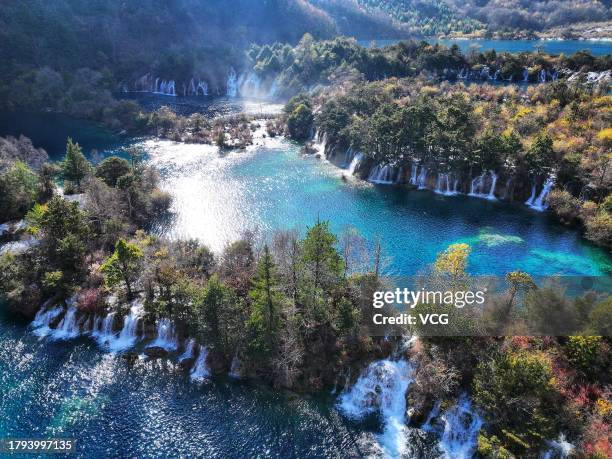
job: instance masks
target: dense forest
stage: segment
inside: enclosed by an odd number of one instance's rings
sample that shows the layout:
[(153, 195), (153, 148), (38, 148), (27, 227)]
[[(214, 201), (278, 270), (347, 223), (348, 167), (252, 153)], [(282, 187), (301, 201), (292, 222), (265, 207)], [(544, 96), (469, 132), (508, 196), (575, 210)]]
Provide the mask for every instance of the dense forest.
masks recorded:
[(612, 67), (612, 57), (608, 55), (595, 57), (588, 52), (578, 52), (572, 55), (553, 56), (538, 52), (513, 54), (513, 53), (491, 51), (462, 53), (456, 45), (449, 47), (422, 41), (408, 40), (382, 48), (366, 48), (358, 45), (354, 40), (342, 37), (331, 40), (315, 41), (311, 35), (305, 35), (295, 47), (278, 42), (271, 45), (252, 45), (246, 53), (254, 71), (264, 82), (274, 80), (279, 94), (292, 95), (298, 92), (311, 90), (318, 85), (333, 85), (348, 79), (361, 78), (371, 81), (392, 77), (414, 76), (422, 74), (434, 80), (456, 80), (462, 78), (477, 81), (539, 82), (544, 71), (544, 81), (574, 77), (584, 79), (586, 73), (592, 71), (606, 71)]
[(407, 25), (412, 33), (433, 34), (446, 34), (454, 32), (472, 33), (478, 31), (490, 34), (495, 32), (530, 31), (543, 31), (549, 28), (584, 22), (596, 22), (609, 20), (611, 14), (609, 2), (596, 0), (566, 1), (554, 1), (540, 0), (525, 2), (519, 2), (500, 0), (447, 0), (443, 1), (421, 0), (357, 0), (370, 11), (383, 11), (401, 23)]

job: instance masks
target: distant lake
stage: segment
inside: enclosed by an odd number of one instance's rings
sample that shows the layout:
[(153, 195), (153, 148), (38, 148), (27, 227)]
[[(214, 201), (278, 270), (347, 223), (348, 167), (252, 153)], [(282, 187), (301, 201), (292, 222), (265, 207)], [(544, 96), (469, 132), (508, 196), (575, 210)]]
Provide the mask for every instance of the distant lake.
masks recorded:
[[(472, 47), (476, 47), (480, 51), (484, 51), (494, 49), (499, 52), (507, 52), (514, 53), (535, 51), (540, 48), (545, 52), (551, 54), (559, 54), (563, 53), (569, 55), (581, 50), (588, 50), (594, 55), (603, 55), (612, 54), (612, 41), (584, 40), (497, 40), (475, 39), (427, 39), (428, 42), (442, 44), (446, 46), (457, 44), (462, 52), (467, 52)], [(368, 47), (374, 46), (381, 47), (397, 43), (402, 40), (357, 40), (360, 45)]]

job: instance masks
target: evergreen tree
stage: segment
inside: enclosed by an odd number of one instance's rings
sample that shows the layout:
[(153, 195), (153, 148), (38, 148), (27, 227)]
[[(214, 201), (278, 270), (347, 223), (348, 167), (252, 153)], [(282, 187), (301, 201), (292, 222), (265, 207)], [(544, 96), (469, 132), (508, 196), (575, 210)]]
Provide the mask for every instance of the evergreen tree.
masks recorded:
[(220, 281), (219, 277), (215, 274), (208, 281), (200, 297), (196, 302), (195, 308), (199, 317), (198, 324), (199, 335), (205, 340), (211, 341), (215, 349), (227, 360), (231, 359), (237, 344), (242, 337), (244, 322), (243, 314), (240, 302), (234, 291)]
[(260, 355), (269, 355), (275, 351), (278, 331), (280, 327), (280, 316), (284, 297), (278, 289), (278, 281), (274, 261), (266, 244), (264, 248), (264, 253), (258, 263), (252, 282), (252, 287), (248, 294), (252, 300), (252, 309), (248, 324), (252, 336), (250, 347), (253, 352)]
[(87, 176), (91, 171), (91, 165), (82, 152), (81, 148), (78, 143), (73, 143), (71, 138), (67, 139), (66, 154), (62, 166), (62, 170), (64, 179), (73, 182), (79, 187), (81, 183), (81, 180)]
[(133, 299), (133, 286), (134, 278), (138, 275), (140, 262), (143, 256), (141, 249), (135, 244), (126, 242), (122, 237), (116, 243), (114, 252), (104, 263), (101, 268), (106, 277), (107, 282), (111, 287), (123, 281), (126, 287), (128, 300)]

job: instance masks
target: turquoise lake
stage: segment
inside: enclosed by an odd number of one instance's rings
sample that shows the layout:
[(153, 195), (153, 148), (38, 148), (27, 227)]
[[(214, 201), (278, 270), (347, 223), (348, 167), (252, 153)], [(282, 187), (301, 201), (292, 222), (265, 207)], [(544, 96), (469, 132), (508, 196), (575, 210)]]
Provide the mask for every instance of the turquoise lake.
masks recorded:
[(55, 115), (46, 115), (0, 118), (0, 134), (22, 132), (31, 137), (36, 145), (46, 148), (55, 161), (61, 158), (66, 136), (71, 136), (82, 144), (86, 153), (95, 160), (116, 153), (127, 144), (140, 144), (148, 153), (148, 160), (160, 169), (163, 181), (162, 186), (174, 195), (174, 220), (155, 229), (160, 233), (175, 238), (197, 238), (219, 253), (227, 243), (239, 238), (246, 230), (257, 231), (264, 239), (277, 229), (298, 228), (303, 231), (319, 218), (330, 221), (333, 230), (339, 233), (349, 227), (355, 227), (370, 243), (380, 237), (387, 261), (385, 272), (390, 275), (411, 275), (419, 273), (435, 260), (437, 254), (453, 243), (466, 242), (473, 248), (468, 271), (481, 275), (500, 275), (519, 269), (535, 275), (594, 276), (609, 275), (612, 271), (612, 261), (608, 254), (584, 240), (577, 231), (558, 224), (548, 214), (531, 210), (522, 204), (491, 201), (463, 196), (447, 197), (428, 191), (414, 191), (399, 187), (368, 184), (362, 181), (346, 178), (346, 171), (312, 156), (302, 156), (300, 145), (281, 139), (261, 139), (248, 149), (220, 152), (216, 147), (143, 139), (120, 139), (91, 124)]

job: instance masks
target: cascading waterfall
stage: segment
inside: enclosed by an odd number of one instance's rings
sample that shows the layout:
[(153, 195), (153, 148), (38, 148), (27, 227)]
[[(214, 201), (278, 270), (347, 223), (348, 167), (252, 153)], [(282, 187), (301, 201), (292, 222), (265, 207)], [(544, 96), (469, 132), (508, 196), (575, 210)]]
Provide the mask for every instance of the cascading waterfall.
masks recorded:
[(253, 97), (255, 98), (260, 96), (261, 80), (257, 74), (250, 72), (246, 77), (243, 82), (240, 86), (240, 94), (245, 97)]
[(208, 86), (207, 82), (203, 80), (199, 80), (198, 83), (196, 90), (196, 95), (200, 95), (207, 96), (208, 94)]
[[(470, 191), (469, 196), (487, 199), (492, 200), (496, 200), (495, 194), (495, 190), (498, 177), (494, 171), (489, 171), (488, 173), (484, 172), (479, 176), (473, 179), (471, 183)], [(487, 174), (490, 174), (490, 179), (491, 185), (488, 192), (485, 191), (485, 187), (487, 182)]]
[(52, 330), (50, 336), (55, 339), (60, 340), (66, 340), (74, 338), (80, 335), (80, 330), (79, 326), (77, 322), (77, 310), (75, 306), (69, 306), (66, 311), (64, 316), (56, 328)]
[(138, 324), (142, 314), (142, 307), (138, 302), (130, 308), (130, 313), (124, 317), (124, 321), (122, 329), (117, 337), (109, 342), (108, 347), (113, 352), (119, 352), (133, 347), (138, 339), (137, 330)]
[(230, 97), (236, 97), (238, 93), (238, 81), (236, 71), (232, 67), (228, 72), (226, 87), (226, 95)]
[(413, 163), (411, 167), (411, 174), (409, 182), (412, 185), (416, 186), (417, 184), (417, 179), (418, 165), (419, 164)]
[(210, 376), (210, 371), (206, 363), (208, 351), (206, 347), (200, 345), (199, 348), (198, 358), (196, 360), (190, 373), (191, 379), (195, 381), (201, 381), (205, 379)]
[(327, 141), (327, 137), (326, 133), (320, 134), (319, 132), (315, 132), (313, 146), (317, 153), (318, 154), (322, 156), (320, 157), (325, 157), (325, 153)]
[(426, 184), (427, 174), (428, 172), (426, 167), (422, 165), (420, 173), (417, 179), (417, 183), (418, 189), (426, 189)]
[(468, 398), (464, 395), (459, 398), (456, 405), (444, 412), (441, 417), (444, 424), (444, 430), (439, 445), (444, 454), (444, 457), (450, 459), (464, 459), (471, 458), (475, 449), (479, 432), (483, 422), (479, 415), (474, 411)]
[(62, 307), (59, 306), (54, 308), (48, 309), (44, 307), (39, 310), (36, 315), (31, 325), (34, 334), (40, 337), (46, 336), (52, 333), (53, 330), (51, 329), (50, 324), (61, 315), (64, 310)]
[(178, 340), (174, 324), (170, 319), (164, 318), (158, 320), (157, 325), (157, 336), (155, 340), (147, 347), (160, 347), (168, 351), (175, 351), (178, 347)]
[(380, 413), (384, 427), (383, 433), (379, 437), (379, 442), (386, 457), (401, 457), (408, 449), (406, 438), (406, 393), (412, 381), (412, 369), (406, 360), (386, 360), (375, 361), (369, 365), (354, 385), (340, 395), (338, 405), (342, 413), (348, 418), (360, 420), (371, 414)]
[(490, 171), (491, 177), (491, 187), (487, 197), (487, 199), (491, 200), (495, 200), (496, 199), (495, 195), (495, 191), (498, 177), (495, 173), (494, 171)]
[(98, 343), (102, 347), (107, 347), (110, 341), (116, 337), (113, 331), (113, 327), (116, 314), (115, 312), (111, 312), (104, 317), (104, 318), (97, 316), (94, 319), (94, 324), (92, 330), (91, 335)]
[(375, 184), (394, 184), (393, 177), (394, 173), (394, 169), (392, 166), (388, 165), (381, 166), (377, 164), (370, 172), (368, 177), (368, 181)]
[(186, 345), (185, 350), (179, 357), (178, 360), (180, 362), (187, 360), (192, 359), (194, 355), (195, 340), (193, 339), (189, 339)]
[(359, 152), (354, 155), (354, 156), (348, 168), (348, 171), (350, 175), (354, 175), (355, 171), (359, 165), (363, 158), (363, 154)]
[(451, 181), (451, 175), (448, 173), (440, 173), (437, 178), (436, 187), (434, 191), (435, 193), (444, 195), (448, 196), (452, 196), (458, 194), (456, 189), (458, 184), (458, 180), (456, 178), (453, 182), (453, 186), (450, 185)]
[(536, 197), (536, 184), (535, 181), (532, 185), (531, 194), (527, 201), (524, 203), (527, 204), (525, 205), (532, 206), (534, 201)]
[(163, 80), (159, 83), (159, 78), (156, 78), (155, 83), (155, 90), (153, 91), (157, 94), (173, 96), (176, 96), (175, 85), (175, 80)]
[(557, 440), (551, 440), (547, 442), (549, 449), (542, 454), (542, 459), (565, 459), (569, 457), (575, 449), (574, 445), (568, 442), (563, 434), (560, 434)]
[(399, 184), (403, 182), (404, 176), (404, 168), (401, 166), (400, 166), (397, 172), (397, 174), (394, 183)]
[(528, 68), (525, 67), (523, 70), (523, 82), (528, 82), (529, 78), (529, 72)]
[(539, 81), (542, 83), (546, 82), (546, 76), (547, 78), (546, 70), (542, 69), (539, 74)]
[(535, 184), (533, 185), (532, 190), (532, 194), (525, 204), (535, 210), (544, 211), (548, 207), (545, 201), (552, 188), (554, 185), (554, 177), (548, 177), (544, 184), (540, 193), (536, 199), (535, 196)]

